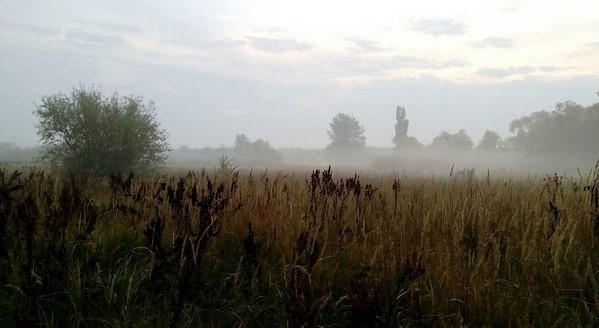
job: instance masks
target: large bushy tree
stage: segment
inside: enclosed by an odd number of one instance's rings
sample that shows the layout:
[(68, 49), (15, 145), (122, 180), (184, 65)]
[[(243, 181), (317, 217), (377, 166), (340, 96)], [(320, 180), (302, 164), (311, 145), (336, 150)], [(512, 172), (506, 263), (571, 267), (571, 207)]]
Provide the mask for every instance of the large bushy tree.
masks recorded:
[(350, 115), (344, 113), (340, 113), (334, 116), (330, 124), (330, 130), (327, 131), (331, 142), (328, 149), (343, 150), (349, 150), (360, 149), (364, 147), (366, 138), (364, 135), (364, 130), (357, 119)]
[(166, 131), (160, 128), (155, 115), (155, 106), (153, 102), (144, 102), (140, 96), (120, 96), (116, 93), (109, 97), (104, 96), (98, 88), (79, 86), (69, 95), (61, 93), (43, 97), (41, 103), (36, 106), (35, 115), (39, 118), (38, 133), (45, 146), (43, 158), (60, 165), (69, 171), (82, 172), (94, 175), (105, 175), (114, 172), (137, 171), (149, 169), (161, 164), (166, 160), (169, 148)]

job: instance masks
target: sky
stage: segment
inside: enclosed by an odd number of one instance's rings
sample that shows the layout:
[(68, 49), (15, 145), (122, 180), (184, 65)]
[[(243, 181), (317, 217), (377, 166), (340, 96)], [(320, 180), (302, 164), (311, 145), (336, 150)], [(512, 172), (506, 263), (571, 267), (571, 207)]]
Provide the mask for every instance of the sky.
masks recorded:
[(318, 1), (244, 0), (172, 1), (144, 0), (132, 1), (0, 0), (0, 140), (24, 146), (37, 145), (35, 106), (46, 94), (67, 93), (81, 84), (98, 86), (104, 94), (138, 95), (155, 102), (157, 119), (168, 133), (171, 146), (207, 147), (231, 146), (237, 134), (245, 133), (250, 139), (266, 138), (274, 147), (325, 147), (328, 143), (327, 129), (333, 116), (341, 111), (354, 116), (363, 125), (368, 146), (392, 147), (396, 106), (405, 106), (410, 124), (408, 134), (427, 144), (442, 131), (454, 133), (464, 128), (476, 144), (487, 128), (509, 137), (509, 122), (537, 110), (552, 110), (558, 102), (571, 100), (585, 106), (599, 101), (599, 1), (428, 1)]

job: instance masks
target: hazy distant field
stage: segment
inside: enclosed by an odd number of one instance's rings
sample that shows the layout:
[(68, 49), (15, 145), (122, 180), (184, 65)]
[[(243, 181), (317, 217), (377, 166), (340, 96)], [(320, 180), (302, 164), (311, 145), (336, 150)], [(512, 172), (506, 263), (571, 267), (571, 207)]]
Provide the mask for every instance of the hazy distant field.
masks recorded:
[(12, 169), (4, 169), (0, 181), (0, 326), (40, 324), (55, 327), (84, 326), (215, 326), (372, 327), (423, 326), (428, 327), (479, 326), (594, 326), (599, 318), (599, 181), (597, 173), (565, 177), (542, 172), (526, 176), (507, 173), (452, 171), (445, 174), (412, 176), (363, 170), (357, 177), (351, 169), (311, 171), (307, 169), (255, 170), (217, 170), (187, 172), (181, 168), (166, 174), (129, 179), (125, 176), (83, 181), (78, 177), (61, 177), (34, 170), (15, 176)]

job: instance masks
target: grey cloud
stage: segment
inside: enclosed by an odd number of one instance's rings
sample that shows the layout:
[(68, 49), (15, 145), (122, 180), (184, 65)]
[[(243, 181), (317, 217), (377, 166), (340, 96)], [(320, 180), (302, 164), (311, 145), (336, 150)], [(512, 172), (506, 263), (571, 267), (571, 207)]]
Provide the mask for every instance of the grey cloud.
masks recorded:
[(325, 62), (318, 66), (319, 72), (329, 72), (333, 74), (364, 74), (374, 76), (383, 72), (391, 70), (410, 69), (426, 69), (439, 70), (454, 67), (465, 67), (471, 65), (467, 62), (457, 60), (437, 61), (425, 58), (406, 56), (395, 56), (384, 58), (367, 58), (355, 56), (349, 56), (342, 58), (336, 58)]
[(414, 57), (400, 56), (394, 56), (388, 63), (389, 68), (425, 68), (431, 65), (430, 61), (426, 59)]
[(591, 42), (593, 43), (589, 43), (585, 44), (586, 47), (590, 49), (597, 50), (599, 50), (599, 42)]
[(489, 37), (474, 43), (474, 47), (481, 48), (493, 47), (500, 48), (512, 48), (514, 45), (514, 40), (509, 38), (495, 37)]
[(216, 49), (220, 49), (233, 48), (249, 44), (248, 41), (242, 40), (233, 39), (217, 38), (198, 38), (171, 38), (161, 39), (160, 41), (165, 43), (177, 46), (181, 46), (194, 48), (199, 50)]
[(482, 76), (494, 78), (502, 78), (514, 75), (528, 74), (537, 70), (535, 67), (530, 66), (525, 66), (514, 67), (502, 68), (486, 68), (480, 69), (477, 73)]
[(382, 51), (385, 49), (379, 46), (378, 46), (376, 42), (367, 40), (356, 39), (352, 39), (347, 41), (352, 45), (350, 45), (351, 49), (357, 52), (362, 52), (366, 53), (371, 52), (377, 52)]
[(568, 56), (574, 57), (583, 56), (593, 55), (597, 52), (599, 51), (599, 42), (589, 42), (591, 43), (587, 43), (579, 45), (579, 50), (572, 53)]
[(554, 66), (540, 66), (542, 67), (538, 67), (539, 72), (540, 71), (547, 72), (554, 72), (562, 70), (562, 68)]
[(251, 46), (257, 49), (267, 52), (279, 53), (291, 51), (303, 51), (307, 50), (311, 47), (310, 44), (292, 39), (286, 38), (257, 37), (247, 37), (247, 43)]
[(55, 36), (61, 34), (61, 30), (57, 28), (32, 23), (28, 23), (18, 22), (6, 20), (0, 20), (0, 28), (4, 30), (16, 30), (20, 33), (24, 31), (39, 36), (47, 37), (50, 36)]
[(395, 66), (395, 68), (412, 68), (435, 69), (441, 69), (453, 67), (462, 67), (470, 65), (466, 62), (460, 61), (455, 61), (439, 62), (424, 58), (413, 57), (399, 56), (394, 56), (389, 63), (391, 67)]
[(227, 49), (231, 50), (241, 46), (249, 46), (262, 51), (274, 53), (281, 53), (291, 51), (304, 51), (310, 48), (310, 44), (286, 38), (251, 37), (247, 37), (242, 39), (218, 38), (174, 38), (160, 40), (165, 43), (169, 44), (194, 48), (200, 50), (208, 50)]
[(20, 27), (40, 36), (55, 36), (60, 34), (61, 30), (57, 28), (54, 28), (40, 25), (36, 24), (22, 24)]
[(68, 41), (77, 45), (89, 45), (105, 47), (117, 47), (125, 44), (124, 38), (120, 36), (112, 34), (102, 34), (98, 33), (88, 32), (84, 30), (68, 30), (64, 35)]
[(106, 31), (116, 33), (137, 33), (141, 32), (141, 29), (137, 26), (129, 24), (113, 23), (106, 22), (102, 22), (97, 24), (97, 26)]
[(450, 19), (421, 19), (414, 21), (411, 25), (411, 29), (424, 33), (431, 34), (435, 36), (444, 35), (462, 35), (466, 33), (467, 25), (456, 20)]

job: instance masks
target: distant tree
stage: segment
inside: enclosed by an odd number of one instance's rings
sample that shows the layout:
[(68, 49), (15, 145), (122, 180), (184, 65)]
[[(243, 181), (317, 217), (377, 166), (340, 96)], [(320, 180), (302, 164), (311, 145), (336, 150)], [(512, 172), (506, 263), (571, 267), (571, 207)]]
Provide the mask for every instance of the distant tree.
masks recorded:
[(353, 116), (344, 113), (340, 113), (334, 116), (330, 124), (330, 130), (327, 131), (331, 142), (328, 148), (338, 150), (351, 150), (364, 148), (366, 138), (364, 135), (364, 129)]
[(509, 131), (515, 135), (507, 140), (512, 149), (534, 153), (559, 154), (569, 154), (594, 158), (599, 156), (599, 113), (599, 102), (587, 107), (583, 107), (571, 101), (558, 103), (552, 112), (538, 111), (522, 117), (511, 122)]
[(85, 172), (94, 175), (106, 175), (112, 172), (120, 172), (145, 170), (161, 164), (167, 159), (167, 152), (170, 148), (167, 142), (167, 133), (160, 128), (155, 116), (155, 106), (153, 102), (144, 103), (142, 98), (138, 96), (119, 97), (117, 93), (110, 97), (105, 97), (98, 89), (81, 87), (73, 89), (70, 96), (61, 93), (44, 97), (33, 113), (39, 118), (38, 133), (45, 146), (42, 157), (71, 171)]
[(18, 147), (16, 144), (8, 142), (0, 142), (0, 163), (25, 163), (32, 162), (39, 157), (41, 147), (37, 146), (33, 147)]
[(270, 164), (275, 164), (281, 161), (281, 156), (278, 151), (273, 148), (267, 140), (262, 139), (258, 139), (253, 142), (252, 148), (254, 160), (254, 163), (265, 165)]
[(237, 149), (240, 149), (249, 147), (250, 143), (250, 139), (244, 134), (239, 134), (237, 135), (236, 135), (234, 147)]
[(499, 134), (495, 132), (487, 129), (477, 147), (477, 150), (484, 151), (497, 151), (503, 147), (503, 143), (502, 139)]
[(234, 146), (234, 152), (236, 156), (236, 157), (241, 158), (249, 157), (251, 152), (251, 142), (249, 138), (244, 134), (238, 134), (235, 139)]
[(395, 129), (395, 134), (392, 141), (397, 149), (414, 148), (421, 146), (417, 139), (413, 137), (408, 136), (409, 121), (406, 117), (406, 111), (404, 107), (398, 106), (396, 109), (396, 123), (394, 127)]
[(262, 165), (275, 164), (280, 162), (282, 158), (278, 151), (272, 147), (268, 141), (263, 139), (258, 139), (252, 142), (245, 134), (238, 134), (235, 140), (234, 151), (236, 162), (249, 165)]
[(409, 121), (406, 117), (406, 111), (404, 107), (397, 106), (396, 111), (396, 123), (394, 127), (395, 129), (395, 135), (392, 141), (398, 149), (408, 137), (408, 133)]
[(11, 143), (3, 142), (0, 141), (0, 151), (3, 151), (1, 150), (14, 146)]
[(431, 144), (430, 143), (430, 148), (437, 150), (445, 150), (460, 151), (471, 150), (473, 146), (473, 143), (470, 137), (463, 128), (460, 131), (454, 134), (444, 131), (434, 138)]

